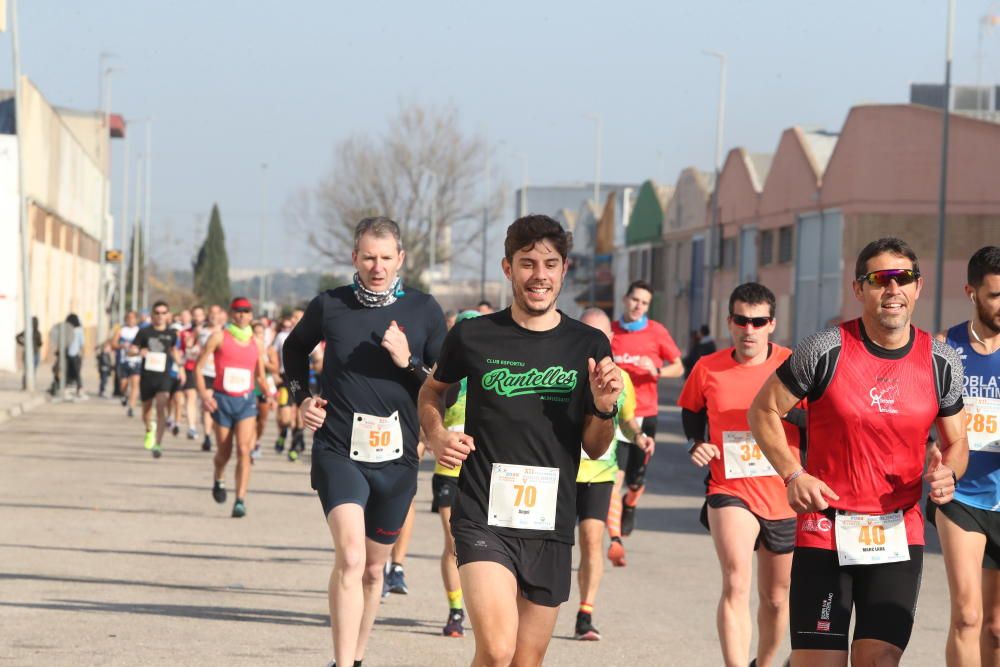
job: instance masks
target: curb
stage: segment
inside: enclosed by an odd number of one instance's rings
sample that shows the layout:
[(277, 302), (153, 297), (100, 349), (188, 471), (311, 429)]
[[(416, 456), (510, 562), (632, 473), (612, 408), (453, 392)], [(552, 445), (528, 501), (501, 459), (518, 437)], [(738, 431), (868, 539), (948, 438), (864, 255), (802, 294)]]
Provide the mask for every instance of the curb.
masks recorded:
[(20, 402), (8, 408), (0, 410), (0, 424), (3, 424), (45, 403), (46, 399), (44, 394), (37, 394), (31, 396)]

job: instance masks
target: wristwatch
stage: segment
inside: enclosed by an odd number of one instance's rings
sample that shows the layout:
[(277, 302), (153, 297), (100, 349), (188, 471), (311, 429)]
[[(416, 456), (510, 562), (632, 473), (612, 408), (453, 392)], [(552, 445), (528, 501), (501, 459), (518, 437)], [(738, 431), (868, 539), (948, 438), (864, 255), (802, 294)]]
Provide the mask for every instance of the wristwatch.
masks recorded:
[(608, 412), (601, 412), (596, 406), (596, 402), (592, 406), (593, 414), (600, 419), (605, 420), (609, 420), (614, 418), (618, 413), (618, 407), (617, 403), (614, 404), (612, 410)]
[(406, 371), (412, 372), (416, 372), (421, 366), (421, 359), (415, 355), (411, 355), (408, 361), (408, 364), (405, 368)]

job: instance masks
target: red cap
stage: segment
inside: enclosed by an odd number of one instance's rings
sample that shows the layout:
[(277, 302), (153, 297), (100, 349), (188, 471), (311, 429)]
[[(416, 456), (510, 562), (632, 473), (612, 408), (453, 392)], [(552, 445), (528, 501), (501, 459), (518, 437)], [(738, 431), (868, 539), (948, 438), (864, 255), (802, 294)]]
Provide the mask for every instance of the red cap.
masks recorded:
[(233, 299), (230, 305), (230, 310), (234, 311), (242, 309), (247, 309), (252, 310), (252, 304), (247, 298), (243, 297), (238, 297)]

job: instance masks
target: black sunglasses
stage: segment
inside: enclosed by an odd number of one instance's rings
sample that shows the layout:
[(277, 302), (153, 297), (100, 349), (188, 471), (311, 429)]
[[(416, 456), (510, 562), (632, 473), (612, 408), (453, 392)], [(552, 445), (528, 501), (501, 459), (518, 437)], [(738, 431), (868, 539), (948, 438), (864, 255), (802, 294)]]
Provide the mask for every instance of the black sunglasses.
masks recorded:
[(918, 271), (910, 269), (886, 269), (874, 271), (857, 277), (858, 282), (866, 282), (871, 286), (876, 287), (888, 287), (891, 281), (895, 280), (898, 286), (904, 286), (913, 283), (922, 276)]
[(735, 314), (730, 316), (731, 320), (736, 326), (744, 328), (751, 324), (757, 329), (762, 328), (770, 324), (774, 318), (770, 317), (749, 317)]

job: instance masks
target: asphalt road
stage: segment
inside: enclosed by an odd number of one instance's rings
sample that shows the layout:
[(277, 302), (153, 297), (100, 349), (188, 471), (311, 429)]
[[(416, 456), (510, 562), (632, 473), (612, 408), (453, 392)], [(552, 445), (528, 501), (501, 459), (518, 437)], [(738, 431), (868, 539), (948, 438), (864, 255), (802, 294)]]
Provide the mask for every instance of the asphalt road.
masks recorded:
[[(230, 505), (215, 505), (210, 496), (211, 456), (200, 451), (197, 442), (167, 436), (164, 458), (156, 461), (143, 448), (139, 418), (129, 420), (115, 401), (92, 399), (81, 403), (47, 404), (0, 426), (0, 665), (324, 665), (332, 657), (325, 592), (333, 553), (319, 503), (309, 487), (308, 460), (293, 464), (273, 452), (273, 426), (265, 436), (265, 453), (253, 471), (246, 519), (230, 519)], [(599, 643), (572, 640), (577, 594), (563, 607), (546, 665), (721, 665), (714, 620), (720, 577), (711, 541), (696, 519), (703, 494), (702, 475), (690, 465), (681, 445), (678, 412), (665, 407), (648, 489), (640, 507), (637, 531), (627, 541), (628, 567), (607, 570), (593, 617), (605, 638)], [(365, 665), (464, 665), (472, 658), (472, 638), (448, 639), (439, 635), (448, 610), (438, 570), (441, 539), (439, 517), (430, 513), (430, 465), (420, 472), (415, 533), (405, 568), (410, 595), (393, 595), (382, 605)], [(932, 546), (927, 557), (916, 627), (904, 665), (941, 665), (949, 611), (941, 556)]]

